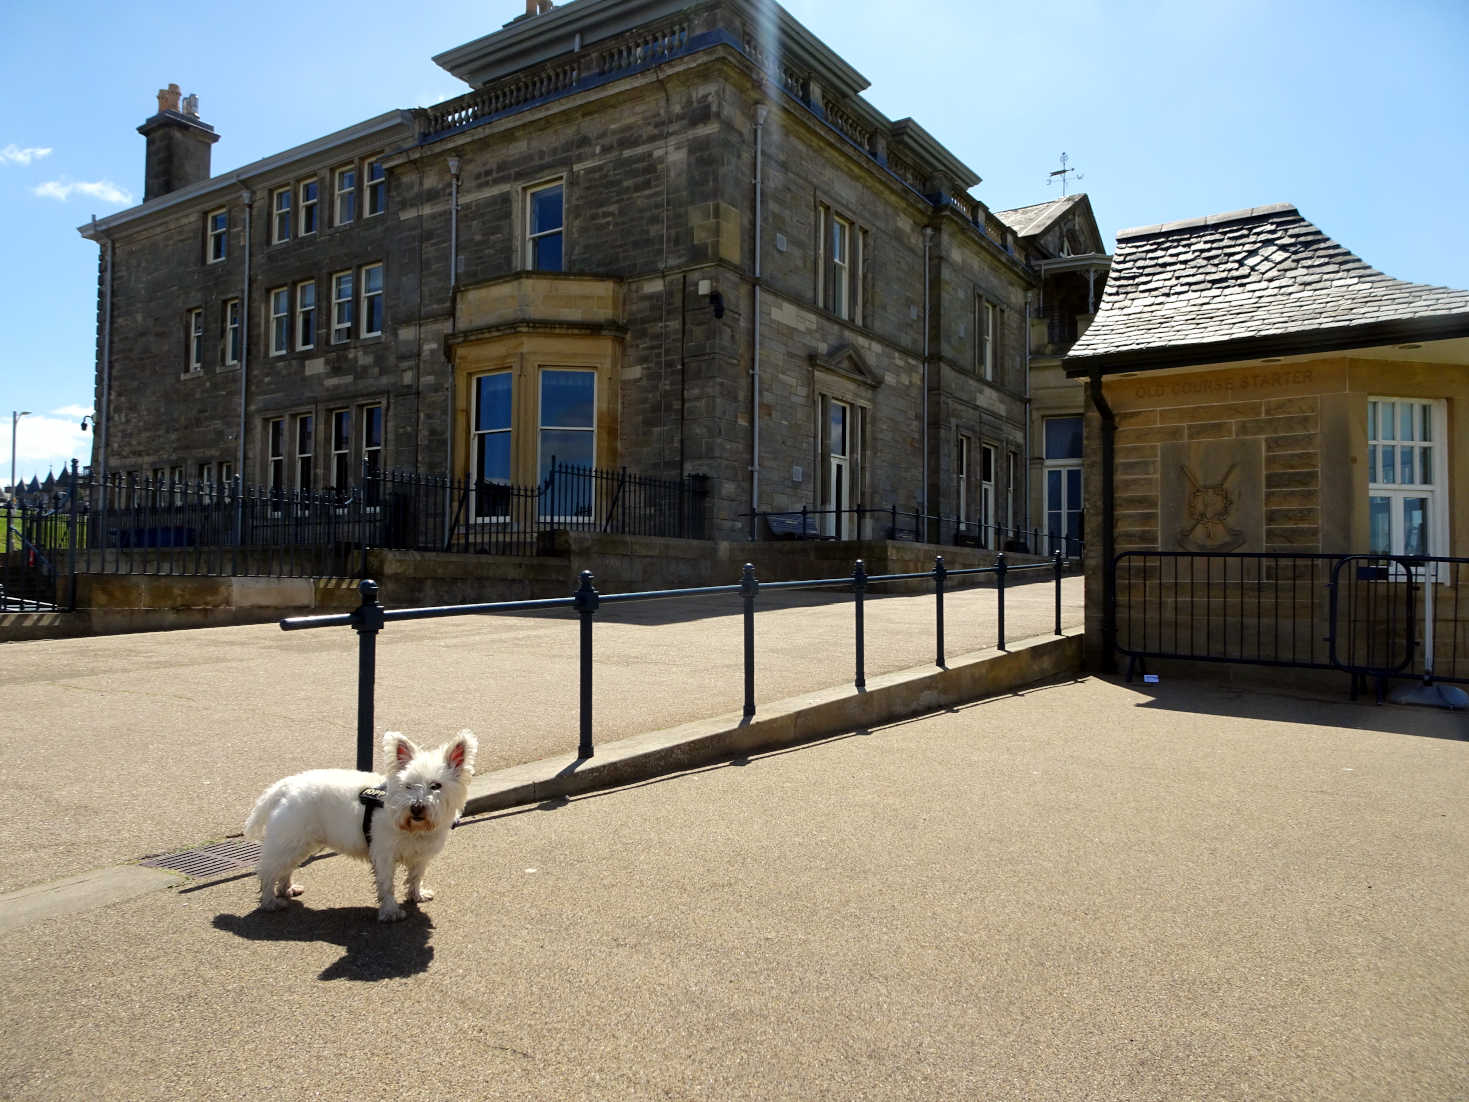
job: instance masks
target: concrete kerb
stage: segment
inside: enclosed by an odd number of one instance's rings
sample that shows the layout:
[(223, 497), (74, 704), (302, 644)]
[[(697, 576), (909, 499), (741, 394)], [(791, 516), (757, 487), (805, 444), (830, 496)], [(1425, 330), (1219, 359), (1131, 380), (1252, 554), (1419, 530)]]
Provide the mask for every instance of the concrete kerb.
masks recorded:
[(1081, 671), (1084, 635), (1078, 628), (1060, 636), (1045, 636), (1018, 642), (1007, 651), (987, 650), (955, 657), (946, 668), (923, 666), (869, 678), (863, 692), (844, 687), (817, 691), (762, 706), (753, 720), (733, 714), (693, 722), (595, 747), (595, 756), (582, 760), (569, 753), (479, 776), (472, 781), (465, 814), (480, 814), (637, 782), (758, 751), (774, 749), (858, 729), (873, 728)]

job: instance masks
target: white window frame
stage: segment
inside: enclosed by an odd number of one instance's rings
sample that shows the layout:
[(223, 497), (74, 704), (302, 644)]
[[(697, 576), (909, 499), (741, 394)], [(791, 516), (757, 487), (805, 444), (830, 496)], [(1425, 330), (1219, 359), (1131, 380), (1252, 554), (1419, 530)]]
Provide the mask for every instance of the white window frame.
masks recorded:
[(267, 420), (265, 428), (267, 447), (267, 465), (266, 476), (267, 490), (277, 493), (285, 490), (286, 459), (285, 452), (286, 445), (284, 433), (285, 429), (285, 419), (278, 417)]
[[(316, 313), (316, 280), (308, 280), (297, 283), (295, 288), (296, 314), (295, 334), (297, 351), (314, 349), (317, 334)], [(310, 303), (304, 301), (303, 292), (310, 288)], [(311, 331), (309, 340), (305, 339), (308, 318)]]
[(350, 487), (352, 480), (352, 465), (351, 460), (353, 437), (353, 410), (349, 407), (335, 409), (330, 412), (331, 488), (339, 493)]
[(987, 381), (993, 381), (995, 376), (996, 356), (996, 334), (998, 318), (998, 310), (996, 304), (981, 295), (979, 299), (979, 306), (977, 322), (980, 343), (979, 350), (979, 365), (982, 377)]
[(210, 264), (220, 263), (227, 259), (229, 226), (228, 208), (218, 208), (207, 213), (205, 217), (206, 231), (206, 261)]
[[(1449, 555), (1448, 512), (1452, 498), (1448, 481), (1447, 408), (1444, 399), (1396, 396), (1368, 395), (1367, 452), (1368, 492), (1367, 496), (1368, 544), (1374, 554), (1445, 556)], [(1404, 507), (1408, 500), (1427, 499), (1428, 520), (1423, 549), (1406, 549)], [(1386, 549), (1375, 546), (1371, 532), (1373, 502), (1384, 498), (1389, 504), (1389, 541)], [(1403, 440), (1400, 405), (1413, 407), (1411, 440)], [(1380, 419), (1383, 405), (1391, 403), (1394, 423), (1390, 435), (1383, 435)], [(1418, 480), (1407, 482), (1401, 480), (1404, 448), (1411, 449), (1410, 471)], [(1391, 462), (1393, 481), (1379, 478)], [(1423, 439), (1423, 412), (1427, 415), (1427, 439)], [(1420, 480), (1426, 463), (1431, 482)], [(1386, 450), (1391, 449), (1391, 461)]]
[[(503, 434), (509, 438), (509, 461), (504, 485), (513, 485), (515, 472), (515, 439), (516, 389), (513, 371), (509, 367), (479, 373), (469, 380), (471, 399), (469, 430), (471, 471), (469, 477), (475, 491), (482, 480), (481, 446), (484, 438)], [(479, 380), (502, 375), (508, 380), (510, 405), (505, 426), (479, 430)], [(470, 514), (472, 522), (504, 523), (509, 520), (508, 512), (482, 512), (478, 492), (472, 494)]]
[(290, 185), (273, 190), (272, 195), (272, 244), (280, 244), (290, 241), (292, 234), (293, 210), (293, 189)]
[(314, 463), (314, 446), (316, 427), (313, 412), (297, 413), (293, 419), (294, 462), (293, 467), (295, 475), (293, 488), (302, 493), (309, 493), (313, 487)]
[(368, 218), (383, 214), (386, 210), (386, 173), (381, 158), (366, 161), (363, 172), (363, 178), (366, 188), (366, 201), (364, 205), (364, 217)]
[[(597, 412), (601, 386), (596, 369), (577, 366), (546, 365), (540, 368), (535, 380), (536, 438), (535, 477), (538, 485), (544, 480), (543, 469), (545, 460), (558, 457), (565, 464), (566, 456), (546, 456), (543, 435), (548, 431), (585, 433), (590, 435), (590, 469), (596, 469), (598, 426)], [(548, 425), (545, 420), (544, 405), (545, 379), (550, 372), (588, 376), (592, 381), (591, 402), (591, 425)], [(540, 520), (586, 521), (585, 515), (559, 515), (542, 511)]]
[[(382, 262), (364, 266), (361, 270), (360, 306), (361, 328), (360, 335), (364, 338), (381, 335), (384, 321), (383, 285), (384, 281)], [(367, 328), (375, 312), (376, 316), (376, 328)]]
[(979, 485), (980, 489), (979, 540), (981, 546), (992, 549), (996, 546), (995, 535), (995, 475), (997, 464), (997, 448), (990, 444), (981, 444), (980, 457)]
[(334, 217), (336, 226), (348, 225), (357, 220), (357, 168), (355, 164), (338, 167), (333, 173), (334, 195)]
[(298, 187), (300, 216), (297, 227), (298, 236), (303, 237), (315, 234), (319, 228), (319, 179), (313, 178), (301, 181)]
[(331, 343), (336, 344), (343, 343), (351, 339), (354, 320), (355, 296), (354, 271), (350, 270), (334, 273), (332, 277), (332, 318)]
[(270, 330), (270, 353), (272, 357), (287, 355), (290, 351), (291, 329), (291, 289), (288, 285), (269, 290)]
[[(360, 440), (360, 452), (364, 469), (379, 473), (382, 469), (381, 459), (383, 451), (385, 431), (385, 409), (382, 403), (369, 403), (359, 407), (358, 416)], [(374, 442), (369, 432), (376, 420), (376, 441)]]
[(859, 223), (825, 203), (819, 203), (817, 213), (817, 305), (842, 320), (861, 325), (863, 320), (863, 271), (867, 232)]
[(186, 317), (186, 331), (187, 351), (186, 355), (187, 371), (192, 374), (202, 370), (204, 349), (204, 311), (202, 307), (188, 309)]
[[(1056, 550), (1058, 540), (1063, 554), (1070, 555), (1074, 552), (1067, 542), (1068, 538), (1080, 541), (1085, 538), (1084, 527), (1073, 537), (1067, 537), (1067, 517), (1074, 511), (1083, 523), (1085, 507), (1085, 475), (1082, 456), (1068, 457), (1053, 457), (1048, 454), (1046, 427), (1053, 421), (1076, 421), (1080, 430), (1084, 432), (1084, 420), (1080, 414), (1063, 414), (1052, 417), (1042, 417), (1041, 436), (1042, 469), (1040, 546), (1031, 549), (1034, 553), (1050, 555)], [(1073, 470), (1077, 472), (1076, 509), (1068, 508), (1073, 503), (1067, 487), (1069, 481), (1068, 474)], [(1055, 503), (1050, 490), (1050, 475), (1055, 471), (1060, 481), (1060, 501)], [(1058, 513), (1060, 517), (1059, 530), (1052, 530), (1051, 513)], [(1060, 508), (1052, 508), (1053, 503)]]
[[(528, 186), (524, 191), (525, 204), (525, 269), (533, 271), (566, 271), (566, 220), (567, 200), (564, 177)], [(558, 188), (561, 193), (561, 222), (555, 227), (532, 232), (532, 224), (535, 194)], [(559, 235), (561, 246), (561, 265), (555, 269), (543, 269), (535, 267), (536, 245), (540, 240)]]
[(971, 438), (965, 434), (958, 434), (955, 459), (956, 497), (958, 516), (958, 531), (963, 532), (967, 531), (968, 483), (970, 460), (972, 447)]
[(221, 314), (222, 360), (223, 366), (236, 366), (240, 362), (241, 342), (241, 303), (239, 298), (231, 298), (224, 302)]

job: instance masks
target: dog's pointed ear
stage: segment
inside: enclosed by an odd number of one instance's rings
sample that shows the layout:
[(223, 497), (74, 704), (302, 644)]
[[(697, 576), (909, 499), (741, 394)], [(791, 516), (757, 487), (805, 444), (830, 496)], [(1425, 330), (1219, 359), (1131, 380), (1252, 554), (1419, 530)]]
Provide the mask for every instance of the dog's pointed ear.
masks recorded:
[(448, 766), (468, 775), (472, 775), (477, 751), (477, 740), (470, 729), (462, 729), (455, 740), (445, 748), (445, 761)]
[(384, 734), (382, 746), (387, 772), (391, 774), (400, 771), (414, 757), (420, 752), (417, 746), (399, 732), (389, 731)]

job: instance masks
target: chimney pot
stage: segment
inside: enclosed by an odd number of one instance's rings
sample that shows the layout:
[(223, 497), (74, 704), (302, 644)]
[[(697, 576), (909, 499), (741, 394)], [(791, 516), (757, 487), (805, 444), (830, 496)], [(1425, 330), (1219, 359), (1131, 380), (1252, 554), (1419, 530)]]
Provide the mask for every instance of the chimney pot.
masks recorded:
[(157, 94), (159, 112), (170, 111), (178, 112), (180, 105), (180, 85), (171, 82), (165, 89), (160, 89)]

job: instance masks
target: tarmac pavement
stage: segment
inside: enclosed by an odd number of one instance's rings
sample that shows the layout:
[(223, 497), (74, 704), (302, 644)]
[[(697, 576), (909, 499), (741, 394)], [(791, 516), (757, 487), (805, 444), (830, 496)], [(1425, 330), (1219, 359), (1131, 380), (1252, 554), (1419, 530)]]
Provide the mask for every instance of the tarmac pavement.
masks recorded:
[[(277, 778), (309, 768), (356, 765), (357, 635), (347, 626), (285, 633), (275, 624), (0, 644), (0, 696), (6, 721), (0, 729), (0, 785), (29, 798), (0, 804), (0, 894), (238, 835), (255, 797)], [(388, 623), (377, 640), (376, 730), (400, 730), (422, 745), (438, 745), (466, 726), (477, 732), (479, 775), (577, 750), (579, 625), (573, 612), (470, 617)], [(742, 604), (734, 595), (606, 605), (596, 614), (594, 735), (601, 744), (741, 710), (743, 695)], [(756, 707), (853, 681), (854, 618), (850, 594), (768, 589), (758, 597), (756, 623)], [(869, 678), (935, 660), (933, 595), (869, 596), (866, 605), (866, 670)], [(994, 647), (996, 594), (991, 587), (950, 591), (945, 601), (946, 653), (952, 656)], [(1038, 580), (1006, 591), (1007, 639), (1049, 634), (1055, 626), (1054, 584)], [(1063, 579), (1063, 625), (1073, 629), (1082, 623), (1082, 577)], [(42, 799), (64, 830), (36, 835), (34, 800)], [(58, 778), (40, 798), (34, 789), (37, 777)]]
[[(594, 794), (466, 820), (429, 872), (438, 896), (397, 925), (378, 925), (366, 866), (335, 856), (311, 862), (300, 875), (308, 893), (285, 912), (257, 913), (254, 877), (199, 882), (0, 931), (8, 1019), (0, 1041), (0, 1094), (7, 1098), (460, 1097), (494, 1099), (1409, 1099), (1432, 1102), (1469, 1098), (1463, 1039), (1469, 1026), (1469, 747), (1464, 714), (1235, 691), (1182, 681), (1139, 687), (1091, 677), (1005, 695), (924, 718)], [(9, 747), (6, 790), (46, 802), (45, 776), (105, 777), (90, 760), (70, 774), (18, 771), (32, 744)], [(35, 805), (7, 825), (40, 844)]]

